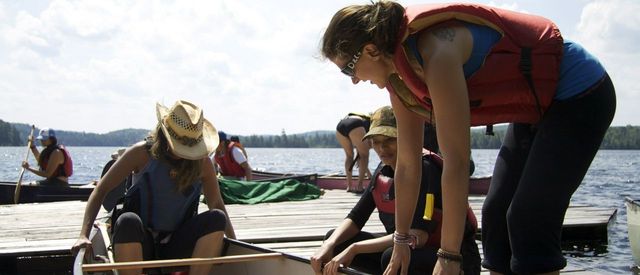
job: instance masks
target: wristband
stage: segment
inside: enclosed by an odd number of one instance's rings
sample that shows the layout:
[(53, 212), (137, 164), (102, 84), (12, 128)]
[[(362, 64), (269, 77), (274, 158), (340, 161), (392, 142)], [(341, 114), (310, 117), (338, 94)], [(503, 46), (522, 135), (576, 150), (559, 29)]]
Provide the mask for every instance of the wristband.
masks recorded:
[(415, 249), (418, 239), (416, 235), (410, 234), (406, 234), (400, 233), (396, 231), (393, 235), (393, 240), (395, 244), (401, 244), (408, 245), (411, 249)]
[(449, 252), (441, 248), (439, 248), (436, 255), (438, 255), (436, 256), (443, 259), (446, 261), (450, 261), (454, 262), (461, 263), (463, 259), (463, 256), (461, 255), (462, 254)]

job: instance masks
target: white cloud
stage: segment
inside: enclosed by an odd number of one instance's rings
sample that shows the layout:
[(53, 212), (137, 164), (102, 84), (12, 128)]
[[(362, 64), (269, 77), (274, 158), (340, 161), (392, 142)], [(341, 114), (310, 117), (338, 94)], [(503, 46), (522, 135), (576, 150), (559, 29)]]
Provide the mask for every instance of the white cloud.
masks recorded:
[(639, 124), (637, 109), (640, 104), (640, 85), (636, 79), (640, 70), (640, 53), (637, 49), (640, 42), (640, 2), (633, 0), (616, 0), (614, 1), (594, 1), (586, 5), (582, 12), (575, 39), (597, 56), (605, 66), (614, 82), (618, 101), (616, 116), (613, 123), (617, 125), (631, 124), (635, 126)]

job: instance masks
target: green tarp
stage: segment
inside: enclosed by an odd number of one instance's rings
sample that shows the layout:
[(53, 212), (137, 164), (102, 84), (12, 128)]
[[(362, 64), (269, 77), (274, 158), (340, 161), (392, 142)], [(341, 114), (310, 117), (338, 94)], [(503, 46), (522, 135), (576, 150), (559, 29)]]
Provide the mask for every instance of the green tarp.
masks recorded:
[(321, 190), (316, 185), (298, 181), (293, 179), (288, 179), (275, 182), (260, 182), (232, 180), (220, 178), (219, 181), (221, 193), (225, 204), (253, 204), (269, 202), (292, 201), (297, 201), (315, 199), (319, 198), (321, 194)]

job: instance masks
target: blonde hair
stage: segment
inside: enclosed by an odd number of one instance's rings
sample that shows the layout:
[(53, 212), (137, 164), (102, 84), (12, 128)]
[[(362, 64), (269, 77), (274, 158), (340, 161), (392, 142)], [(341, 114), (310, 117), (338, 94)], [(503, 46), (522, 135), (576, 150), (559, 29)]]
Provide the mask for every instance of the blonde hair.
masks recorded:
[(201, 178), (202, 168), (202, 160), (189, 160), (180, 158), (176, 160), (170, 153), (170, 147), (159, 122), (154, 131), (152, 131), (147, 139), (147, 144), (150, 144), (149, 152), (152, 158), (157, 159), (168, 164), (170, 167), (170, 175), (177, 185), (177, 189), (181, 192), (185, 190), (196, 181)]
[(382, 0), (377, 2), (365, 5), (353, 5), (342, 8), (334, 15), (327, 28), (323, 36), (321, 44), (321, 52), (324, 57), (330, 59), (340, 58), (341, 59), (348, 59), (358, 51), (367, 43), (372, 43), (386, 55), (389, 56), (393, 54), (395, 50), (395, 46), (400, 25), (404, 17), (404, 7), (398, 3), (391, 1)]

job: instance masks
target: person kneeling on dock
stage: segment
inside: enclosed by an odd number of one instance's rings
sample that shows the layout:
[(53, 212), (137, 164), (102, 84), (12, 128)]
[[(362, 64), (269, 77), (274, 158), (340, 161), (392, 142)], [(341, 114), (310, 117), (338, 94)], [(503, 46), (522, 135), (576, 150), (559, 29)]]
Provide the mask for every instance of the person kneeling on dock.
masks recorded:
[[(195, 257), (203, 258), (220, 256), (223, 246), (223, 234), (235, 239), (235, 234), (222, 200), (213, 163), (208, 156), (216, 148), (219, 141), (216, 130), (210, 122), (204, 119), (202, 110), (193, 104), (185, 101), (179, 101), (170, 109), (157, 103), (156, 107), (158, 123), (155, 129), (147, 139), (128, 148), (100, 181), (88, 200), (79, 238), (72, 248), (74, 255), (80, 248), (91, 246), (88, 235), (102, 202), (108, 192), (119, 184), (133, 172), (133, 184), (125, 196), (124, 213), (118, 215), (112, 227), (115, 258), (116, 262)], [(197, 207), (201, 191), (207, 200), (209, 211), (197, 214)], [(190, 270), (190, 274), (207, 274), (212, 265), (193, 265)], [(140, 274), (142, 270), (121, 270), (119, 274)]]
[[(372, 117), (371, 128), (364, 138), (370, 142), (381, 161), (372, 178), (371, 182), (359, 201), (346, 218), (337, 228), (328, 232), (321, 247), (311, 258), (311, 265), (316, 273), (335, 274), (341, 265), (350, 267), (374, 274), (382, 274), (389, 262), (393, 249), (394, 242), (409, 245), (412, 249), (408, 274), (431, 274), (438, 257), (441, 231), (442, 203), (441, 189), (442, 159), (430, 151), (424, 150), (422, 160), (422, 177), (418, 202), (409, 235), (392, 234), (395, 230), (394, 169), (397, 159), (397, 133), (395, 117), (391, 108), (387, 106), (376, 110)], [(472, 211), (468, 207), (464, 238), (461, 246), (462, 258), (451, 259), (462, 263), (464, 274), (479, 274), (481, 261), (478, 248), (474, 238), (477, 227), (477, 221)], [(388, 235), (381, 236), (361, 231), (376, 207), (380, 218)]]

